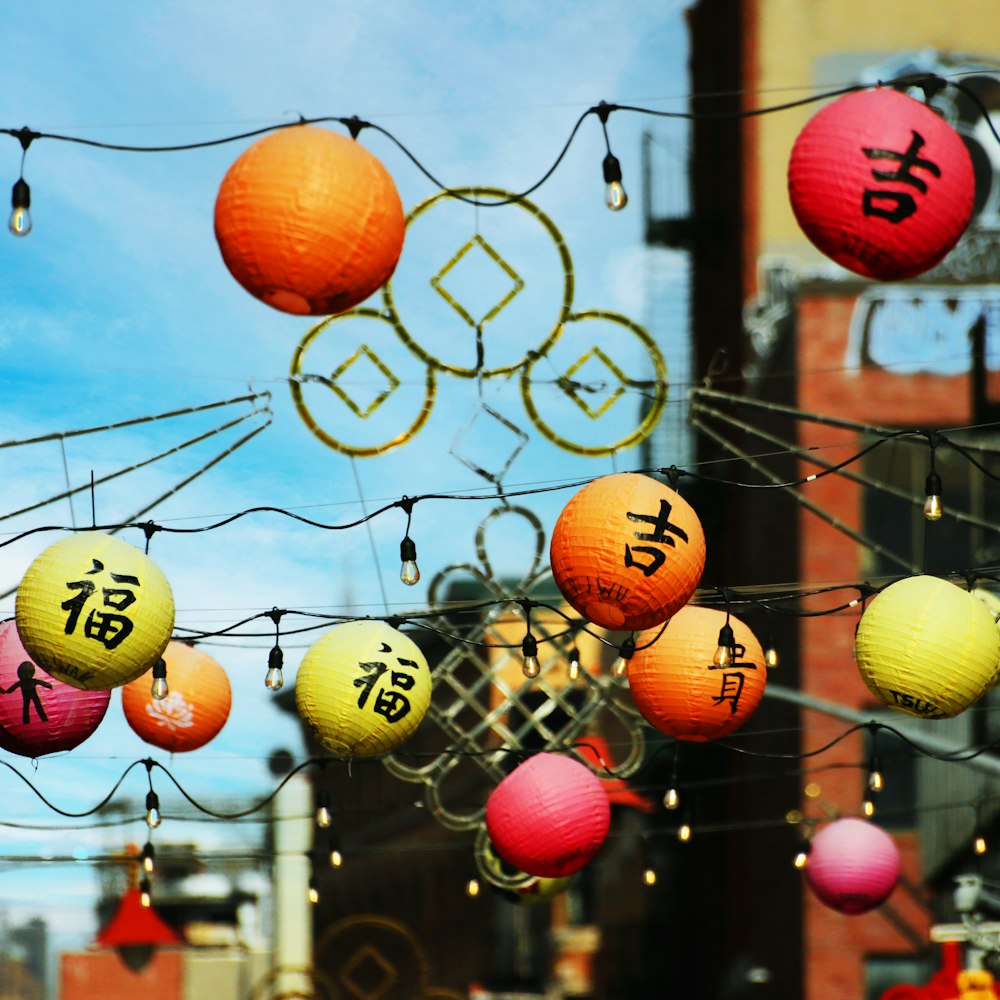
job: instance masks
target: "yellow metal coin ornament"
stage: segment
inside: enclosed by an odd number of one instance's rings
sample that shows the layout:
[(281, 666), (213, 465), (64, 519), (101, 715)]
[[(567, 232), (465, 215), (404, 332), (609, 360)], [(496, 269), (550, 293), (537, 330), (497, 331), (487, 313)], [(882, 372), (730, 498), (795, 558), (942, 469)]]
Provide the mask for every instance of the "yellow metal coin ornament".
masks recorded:
[(892, 583), (872, 599), (858, 624), (854, 653), (862, 679), (870, 691), (891, 708), (905, 714), (927, 719), (950, 718), (969, 707), (997, 682), (1000, 656), (1000, 632), (988, 607), (971, 593), (946, 580), (931, 576), (913, 576)]
[(49, 546), (32, 562), (18, 587), (15, 604), (16, 626), (23, 645), (33, 660), (54, 677), (81, 690), (103, 690), (121, 686), (145, 673), (162, 654), (172, 635), (175, 608), (171, 587), (159, 567), (140, 550), (115, 536), (93, 531), (72, 535)]
[(430, 669), (422, 652), (408, 636), (382, 621), (366, 620), (336, 625), (307, 651), (297, 671), (295, 689), (297, 713), (318, 742), (330, 752), (343, 757), (367, 757), (389, 752), (409, 738), (421, 723), (429, 707), (432, 687)]

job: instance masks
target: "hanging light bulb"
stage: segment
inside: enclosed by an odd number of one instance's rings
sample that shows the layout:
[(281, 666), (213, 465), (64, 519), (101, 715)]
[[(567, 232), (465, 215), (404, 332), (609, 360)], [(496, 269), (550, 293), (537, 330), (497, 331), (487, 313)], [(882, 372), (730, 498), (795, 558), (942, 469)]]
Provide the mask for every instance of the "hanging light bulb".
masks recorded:
[(674, 787), (669, 787), (663, 797), (663, 805), (665, 809), (674, 810), (678, 808), (680, 801), (678, 790)]
[(735, 660), (736, 641), (733, 629), (727, 620), (720, 629), (717, 648), (713, 657), (713, 664), (718, 667), (730, 666)]
[(343, 865), (343, 857), (341, 851), (336, 847), (332, 847), (329, 858), (331, 867), (338, 868)]
[(532, 679), (539, 676), (541, 669), (537, 654), (538, 650), (537, 641), (529, 631), (522, 641), (521, 647), (523, 656), (522, 671), (525, 677)]
[(866, 798), (862, 805), (862, 810), (865, 817), (870, 818), (875, 814), (875, 808), (874, 803), (870, 798)]
[(678, 841), (687, 842), (691, 839), (692, 833), (692, 829), (689, 823), (683, 822), (678, 829), (677, 834)]
[(808, 857), (811, 849), (811, 844), (809, 840), (804, 840), (794, 857), (793, 862), (794, 867), (799, 870), (804, 869), (808, 861)]
[(312, 904), (316, 905), (319, 901), (319, 893), (315, 877), (311, 875), (308, 884), (308, 901)]
[(617, 158), (609, 151), (603, 161), (603, 175), (605, 183), (605, 204), (611, 211), (619, 211), (625, 208), (628, 202), (628, 198), (622, 183), (622, 173), (620, 164)]
[(937, 521), (942, 517), (944, 508), (942, 502), (942, 485), (941, 478), (933, 467), (926, 477), (925, 488), (926, 497), (923, 508), (924, 517), (929, 521)]
[(985, 838), (981, 833), (977, 833), (974, 839), (974, 845), (973, 843), (974, 852), (978, 855), (984, 855), (987, 851), (987, 844)]
[(414, 586), (420, 579), (420, 572), (416, 562), (417, 556), (415, 542), (406, 534), (400, 545), (400, 556), (401, 562), (400, 579), (405, 585)]
[(629, 636), (622, 643), (619, 648), (619, 655), (612, 665), (611, 670), (611, 674), (616, 680), (623, 681), (628, 677), (629, 661), (635, 653), (636, 647), (634, 636)]
[(878, 758), (873, 756), (872, 760), (870, 764), (868, 779), (868, 787), (871, 792), (877, 793), (882, 791), (884, 787), (884, 778), (881, 771)]
[(155, 858), (155, 851), (151, 842), (147, 841), (140, 855), (140, 860), (144, 871), (148, 874), (153, 874), (155, 870), (156, 859)]
[(779, 655), (774, 643), (773, 636), (769, 634), (766, 639), (764, 650), (764, 663), (770, 670), (779, 666)]
[(28, 235), (32, 228), (32, 221), (30, 213), (30, 188), (26, 181), (21, 176), (13, 186), (11, 199), (12, 209), (8, 225), (10, 232), (14, 235), (19, 237)]
[(465, 889), (466, 894), (470, 897), (475, 897), (479, 895), (480, 889), (479, 881), (475, 878), (472, 878), (467, 881)]
[(145, 805), (146, 809), (145, 822), (150, 829), (158, 827), (161, 822), (161, 815), (159, 809), (159, 803), (157, 794), (151, 789), (146, 796)]
[(166, 663), (161, 656), (153, 666), (152, 671), (152, 676), (151, 695), (154, 700), (162, 700), (166, 698), (169, 693), (169, 690), (166, 677), (167, 677)]
[(647, 867), (643, 873), (643, 883), (647, 886), (654, 886), (657, 880), (656, 871), (651, 867)]
[(568, 669), (568, 680), (573, 681), (578, 679), (581, 667), (580, 663), (579, 652), (575, 645), (569, 652), (568, 658), (569, 662)]
[(144, 878), (139, 881), (140, 901), (142, 907), (147, 908), (151, 907), (151, 885), (148, 878)]
[(276, 644), (269, 653), (268, 668), (265, 679), (265, 685), (268, 690), (277, 691), (282, 687), (284, 682), (283, 675), (283, 653), (279, 646)]
[(329, 828), (332, 822), (332, 818), (329, 806), (329, 797), (327, 791), (320, 791), (317, 797), (318, 801), (315, 816), (315, 822), (318, 827), (323, 828)]

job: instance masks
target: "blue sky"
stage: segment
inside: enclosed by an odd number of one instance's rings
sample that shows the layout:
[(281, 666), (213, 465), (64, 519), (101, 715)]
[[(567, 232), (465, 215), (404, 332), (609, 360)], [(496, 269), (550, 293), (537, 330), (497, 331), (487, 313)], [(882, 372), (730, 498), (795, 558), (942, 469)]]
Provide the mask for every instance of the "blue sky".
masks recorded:
[[(358, 116), (385, 128), (444, 184), (524, 190), (549, 169), (579, 115), (602, 100), (674, 112), (686, 109), (686, 40), (680, 2), (473, 5), (427, 0), (366, 5), (298, 0), (225, 6), (191, 2), (131, 5), (54, 2), (5, 10), (0, 124), (133, 146), (198, 142), (307, 116)], [(575, 457), (544, 439), (526, 416), (515, 381), (439, 377), (433, 418), (411, 442), (380, 457), (351, 460), (313, 437), (293, 408), (287, 379), (293, 350), (316, 320), (279, 313), (248, 295), (227, 273), (211, 224), (217, 185), (248, 141), (177, 154), (115, 152), (41, 138), (26, 153), (34, 229), (26, 239), (0, 235), (0, 411), (7, 440), (97, 425), (268, 390), (274, 420), (264, 432), (146, 516), (164, 524), (198, 527), (254, 506), (283, 507), (327, 524), (348, 521), (404, 495), (480, 490), (487, 484), (454, 456), (456, 433), (484, 403), (525, 432), (525, 443), (503, 479), (508, 490), (564, 482), (639, 466), (638, 451), (597, 458)], [(415, 506), (412, 531), (425, 581), (412, 591), (398, 582), (398, 547), (406, 522), (399, 510), (350, 531), (320, 531), (276, 515), (257, 514), (200, 535), (158, 534), (149, 552), (172, 581), (179, 627), (216, 629), (273, 607), (353, 614), (422, 607), (430, 577), (445, 565), (475, 560), (473, 532), (493, 503), (426, 501)], [(668, 353), (686, 333), (651, 314), (650, 287), (681, 289), (682, 267), (642, 249), (640, 137), (649, 128), (678, 170), (684, 162), (676, 126), (625, 112), (612, 115), (607, 127), (633, 201), (623, 213), (610, 213), (603, 205), (603, 140), (596, 117), (588, 117), (555, 175), (532, 198), (565, 238), (574, 263), (574, 310), (608, 310), (647, 325)], [(169, 761), (126, 728), (116, 695), (99, 732), (74, 752), (38, 763), (8, 758), (62, 808), (81, 811), (100, 801), (129, 762), (148, 755), (162, 759), (197, 798), (239, 804), (271, 789), (265, 758), (279, 746), (302, 752), (296, 725), (269, 704), (263, 681), (268, 640), (206, 647), (228, 670), (235, 691), (232, 715), (222, 734), (206, 748)], [(427, 293), (427, 279), (473, 231), (483, 233), (529, 280), (516, 310), (487, 331), (487, 362), (515, 360), (547, 331), (562, 277), (537, 222), (513, 209), (471, 209), (451, 202), (405, 245), (392, 292), (408, 329), (430, 352), (463, 365), (474, 355), (473, 337)], [(0, 450), (0, 511), (16, 510), (67, 488), (138, 462), (246, 411), (240, 407), (65, 441), (65, 465), (59, 443)], [(39, 914), (52, 922), (58, 948), (90, 941), (97, 879), (92, 865), (0, 864), (0, 905), (14, 922)], [(247, 424), (97, 489), (97, 522), (117, 523), (174, 486), (257, 422)], [(383, 334), (378, 348), (403, 382), (398, 398), (364, 426), (330, 410), (337, 433), (384, 441), (422, 390), (423, 368)], [(392, 173), (406, 211), (440, 190), (387, 138), (367, 129), (359, 139)], [(41, 525), (87, 524), (91, 500), (85, 496), (0, 523), (0, 540)], [(36, 553), (61, 535), (46, 531), (0, 548), (0, 589), (11, 589)], [(58, 818), (12, 777), (1, 775), (8, 821), (53, 826)], [(325, 372), (373, 333), (367, 325), (333, 323), (315, 362)], [(3, 828), (1, 854), (61, 853), (67, 834)], [(539, 409), (566, 435), (594, 433), (579, 410), (543, 389)], [(500, 461), (509, 433), (490, 421), (472, 426), (464, 442), (482, 461)], [(516, 531), (495, 538), (494, 571), (516, 575), (524, 565), (523, 537)], [(79, 849), (112, 850), (146, 832), (140, 829), (74, 831)], [(642, 371), (632, 335), (608, 326), (595, 334), (629, 371)], [(17, 180), (22, 149), (14, 138), (0, 135), (0, 187)], [(590, 326), (555, 355), (548, 374), (555, 378), (591, 341)], [(525, 500), (549, 527), (569, 492)], [(634, 422), (634, 398), (608, 412), (612, 431), (625, 434)], [(196, 835), (207, 847), (247, 836), (207, 824)], [(283, 642), (290, 681), (308, 639)], [(44, 885), (59, 886), (59, 910), (37, 902)], [(144, 795), (143, 775), (135, 771), (121, 794)], [(190, 839), (190, 823), (172, 832), (167, 820), (158, 837)], [(177, 801), (161, 790), (166, 814)]]

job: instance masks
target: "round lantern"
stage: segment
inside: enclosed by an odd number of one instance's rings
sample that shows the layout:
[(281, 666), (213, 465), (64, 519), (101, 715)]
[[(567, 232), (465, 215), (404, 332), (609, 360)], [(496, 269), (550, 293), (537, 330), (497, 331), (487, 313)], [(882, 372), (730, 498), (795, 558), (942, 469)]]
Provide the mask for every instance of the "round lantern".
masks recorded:
[(571, 875), (586, 865), (602, 846), (610, 824), (610, 806), (606, 792), (599, 778), (588, 768), (576, 760), (556, 754), (543, 752), (532, 756), (503, 779), (491, 792), (486, 805), (486, 828), (490, 839), (501, 858), (525, 873), (547, 878), (561, 878)]
[(850, 817), (834, 821), (823, 827), (813, 840), (805, 868), (806, 881), (815, 896), (825, 905), (842, 913), (853, 915), (864, 913), (882, 904), (893, 891), (900, 874), (900, 858), (898, 850), (891, 836), (879, 827), (863, 819)]
[(221, 184), (215, 206), (215, 232), (221, 254), (232, 275), (248, 292), (276, 309), (299, 315), (327, 315), (346, 311), (378, 290), (392, 276), (403, 246), (405, 223), (401, 202), (393, 180), (382, 164), (357, 141), (321, 128), (303, 125), (283, 129), (254, 143), (231, 165)]
[(32, 662), (18, 635), (14, 621), (0, 623), (0, 747), (10, 752), (32, 758), (75, 748), (92, 735), (104, 718), (110, 701), (110, 691), (84, 691), (60, 681)]
[(211, 741), (222, 729), (228, 718), (231, 706), (231, 688), (225, 669), (211, 657), (185, 642), (171, 641), (164, 652), (168, 689), (166, 697), (157, 700), (151, 694), (151, 671), (122, 687), (122, 706), (126, 720), (133, 731), (147, 743), (172, 752), (184, 752), (197, 749)]
[(1000, 655), (1000, 633), (988, 606), (967, 591), (943, 579), (930, 576), (906, 577), (888, 586), (872, 599), (859, 622), (853, 651), (862, 679), (870, 691), (888, 706), (905, 714), (930, 719), (953, 717), (974, 703), (996, 682)]
[(971, 220), (975, 183), (970, 155), (957, 132), (925, 104), (887, 86), (844, 95), (815, 114), (795, 140), (788, 167), (788, 187), (792, 210), (805, 235), (826, 255), (855, 273), (881, 280), (895, 280), (917, 275), (939, 262), (957, 242)]
[(18, 588), (15, 603), (15, 618), (20, 639), (33, 660), (56, 678), (83, 690), (108, 689), (123, 685), (144, 673), (161, 655), (171, 637), (174, 621), (174, 603), (170, 586), (162, 572), (142, 551), (114, 536), (94, 531), (72, 535), (51, 545), (32, 561)]
[(728, 620), (734, 636), (736, 657), (726, 666), (716, 666), (713, 661), (727, 614), (716, 609), (687, 605), (672, 617), (659, 637), (652, 641), (659, 630), (650, 630), (637, 638), (637, 646), (649, 645), (636, 651), (629, 662), (629, 689), (634, 702), (646, 721), (660, 731), (678, 739), (702, 742), (726, 736), (738, 729), (756, 710), (763, 696), (767, 678), (767, 670), (761, 645), (749, 628), (733, 615)]
[(635, 631), (663, 623), (690, 599), (700, 580), (705, 562), (705, 536), (695, 510), (674, 490), (650, 477), (632, 472), (604, 476), (586, 485), (571, 498), (557, 519), (550, 542), (550, 562), (555, 582), (568, 603), (591, 622), (608, 629)]
[(391, 751), (409, 738), (419, 725), (429, 707), (432, 687), (430, 670), (422, 652), (410, 638), (382, 621), (367, 620), (343, 623), (332, 628), (306, 652), (296, 674), (295, 693), (298, 714), (320, 744), (332, 753), (347, 757), (366, 757)]

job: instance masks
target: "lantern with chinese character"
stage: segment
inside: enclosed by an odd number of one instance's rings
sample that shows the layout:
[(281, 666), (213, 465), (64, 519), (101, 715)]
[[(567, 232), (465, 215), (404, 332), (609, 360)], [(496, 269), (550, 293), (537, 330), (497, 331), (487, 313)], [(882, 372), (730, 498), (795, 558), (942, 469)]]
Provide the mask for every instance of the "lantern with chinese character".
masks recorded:
[(979, 699), (997, 681), (1000, 656), (1000, 631), (987, 605), (961, 587), (938, 577), (924, 575), (905, 578), (888, 585), (869, 602), (856, 631), (854, 654), (862, 679), (871, 692), (889, 707), (905, 714), (930, 719), (954, 717)]
[(19, 638), (14, 620), (0, 624), (0, 747), (10, 752), (32, 758), (75, 748), (92, 735), (105, 717), (110, 699), (110, 691), (84, 691), (60, 681), (32, 662)]
[(607, 795), (599, 778), (581, 762), (555, 753), (543, 752), (530, 757), (502, 780), (489, 795), (486, 807), (486, 827), (489, 838), (500, 857), (526, 874), (549, 878), (561, 878), (571, 875), (585, 866), (602, 846), (610, 824), (610, 807)]
[(550, 542), (550, 561), (554, 579), (569, 605), (594, 624), (614, 630), (642, 630), (664, 622), (689, 600), (700, 580), (706, 556), (704, 531), (694, 509), (674, 490), (647, 475), (622, 473), (602, 477), (581, 488), (569, 501), (557, 519)]
[(225, 669), (211, 657), (186, 642), (170, 641), (163, 655), (167, 673), (168, 694), (162, 699), (153, 698), (150, 671), (122, 687), (122, 705), (125, 717), (131, 729), (146, 742), (171, 752), (185, 752), (200, 748), (213, 739), (223, 728), (229, 716), (231, 705), (231, 688)]
[(629, 662), (629, 689), (634, 702), (646, 721), (663, 733), (685, 741), (702, 742), (727, 736), (741, 727), (759, 706), (766, 686), (767, 670), (761, 645), (750, 629), (735, 616), (727, 616), (735, 641), (732, 658), (723, 666), (715, 665), (714, 658), (720, 643), (720, 631), (727, 621), (726, 612), (688, 604), (674, 615), (657, 639), (658, 630), (650, 630), (637, 637), (637, 650)]
[(788, 188), (792, 210), (805, 235), (825, 254), (851, 271), (880, 280), (897, 280), (917, 275), (939, 262), (958, 241), (971, 219), (975, 185), (971, 159), (962, 139), (952, 127), (926, 105), (888, 86), (844, 95), (815, 114), (800, 133), (792, 149), (788, 170)]
[(357, 141), (321, 128), (302, 125), (281, 130), (254, 143), (231, 166), (219, 189), (215, 209), (215, 233), (224, 261), (235, 279), (250, 293), (278, 310), (300, 315), (327, 315), (346, 311), (379, 289), (392, 275), (402, 249), (405, 225), (401, 202), (393, 180), (381, 163)]
[(849, 915), (864, 913), (881, 905), (893, 891), (900, 875), (900, 858), (898, 850), (891, 836), (875, 824), (859, 818), (848, 817), (831, 822), (820, 830), (813, 840), (804, 871), (807, 883), (816, 897), (827, 907)]
[(137, 548), (112, 535), (91, 531), (68, 536), (45, 549), (29, 566), (16, 592), (15, 611), (18, 633), (31, 658), (53, 676), (77, 688), (91, 690), (116, 688), (143, 674), (160, 657), (171, 636), (174, 620), (174, 603), (170, 585), (157, 565)]
[(318, 742), (330, 752), (345, 757), (366, 757), (394, 750), (413, 734), (429, 708), (432, 684), (428, 662), (412, 639), (382, 621), (368, 620), (337, 624), (306, 652), (296, 674), (295, 691), (297, 712)]

